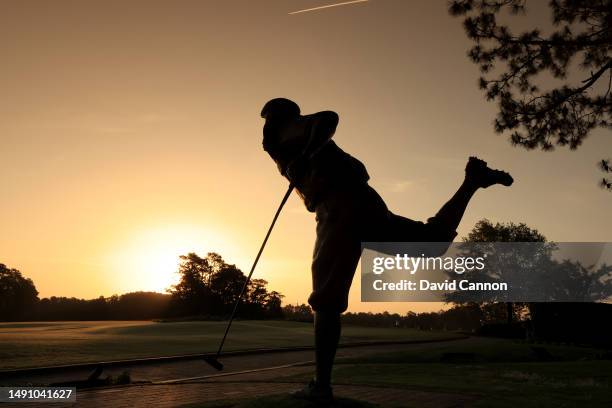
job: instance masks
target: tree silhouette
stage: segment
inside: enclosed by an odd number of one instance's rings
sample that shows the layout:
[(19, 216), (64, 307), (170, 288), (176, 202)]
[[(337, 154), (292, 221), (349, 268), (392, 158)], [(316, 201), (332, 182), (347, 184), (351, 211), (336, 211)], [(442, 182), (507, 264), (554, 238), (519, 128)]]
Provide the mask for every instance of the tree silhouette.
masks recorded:
[[(522, 270), (524, 274), (528, 274), (545, 260), (550, 259), (552, 251), (556, 248), (553, 243), (547, 243), (545, 236), (538, 231), (529, 227), (523, 223), (493, 223), (486, 219), (479, 221), (463, 240), (466, 244), (460, 246), (466, 256), (481, 256), (485, 254), (489, 255), (489, 259), (499, 259), (502, 263), (496, 265), (488, 262), (487, 269), (484, 273), (472, 273), (472, 275), (479, 275), (476, 280), (483, 281), (494, 281), (499, 278), (503, 277), (504, 271), (511, 270), (516, 273), (517, 270)], [(532, 245), (520, 251), (510, 251), (506, 254), (499, 254), (499, 248), (494, 245), (499, 242), (529, 242), (540, 243), (540, 245)], [(525, 305), (506, 302), (506, 317), (508, 323), (513, 323), (514, 315)], [(447, 300), (463, 304), (463, 292), (456, 292), (449, 295)], [(488, 293), (483, 292), (482, 302), (489, 302), (497, 300)], [(489, 307), (488, 313), (498, 313), (501, 309), (497, 307)], [(528, 281), (528, 276), (520, 276), (517, 280)]]
[(203, 313), (212, 308), (210, 282), (215, 271), (209, 262), (209, 258), (202, 258), (193, 252), (188, 254), (180, 256), (180, 261), (178, 273), (180, 274), (180, 281), (169, 290), (179, 308), (186, 312), (197, 314)]
[(5, 265), (0, 263), (0, 321), (14, 320), (23, 316), (31, 307), (35, 305), (38, 299), (38, 293), (31, 279), (23, 277), (20, 271), (16, 269), (9, 268)]
[(279, 318), (283, 316), (282, 304), (282, 300), (284, 296), (280, 292), (274, 291), (269, 292), (265, 303), (266, 307), (265, 311), (267, 316), (275, 318)]
[(211, 289), (214, 295), (218, 300), (224, 314), (230, 313), (233, 305), (237, 300), (240, 294), (246, 278), (243, 272), (234, 265), (230, 265), (223, 263), (213, 276), (211, 283)]
[[(505, 10), (515, 15), (527, 13), (527, 0), (453, 0), (448, 11), (455, 16), (465, 16), (464, 25), (467, 36), (476, 43), (468, 53), (469, 57), (481, 70), (480, 86), (486, 93), (487, 100), (497, 100), (499, 109), (495, 122), (495, 130), (499, 133), (511, 131), (511, 142), (524, 148), (550, 150), (556, 145), (576, 149), (593, 129), (600, 127), (609, 129), (612, 125), (612, 96), (610, 92), (612, 81), (612, 0), (550, 0), (549, 5), (552, 12), (554, 31), (545, 36), (538, 27), (515, 35), (509, 26), (498, 23), (498, 16)], [(565, 82), (562, 86), (543, 91), (538, 84), (542, 74)], [(575, 59), (579, 62), (578, 73), (580, 80), (572, 83), (567, 79)], [(609, 166), (601, 166), (606, 175), (601, 182), (602, 187), (612, 190), (612, 183), (609, 179)]]
[[(547, 241), (544, 235), (524, 224), (506, 223), (498, 223), (494, 224), (487, 220), (480, 220), (459, 246), (461, 256), (487, 256), (486, 268), (482, 271), (476, 270), (466, 272), (464, 276), (472, 281), (487, 282), (505, 281), (513, 288), (519, 288), (524, 297), (530, 299), (546, 298), (548, 302), (576, 302), (577, 298), (584, 302), (609, 301), (612, 294), (612, 266), (603, 264), (596, 270), (594, 265), (583, 266), (579, 261), (563, 260), (555, 260), (553, 254), (558, 248), (557, 244)], [(506, 312), (509, 323), (516, 313), (528, 309), (533, 319), (537, 314), (541, 303), (507, 303)], [(469, 300), (473, 301), (475, 295), (456, 290), (445, 297), (446, 301), (464, 304)], [(488, 304), (505, 301), (506, 295), (482, 290), (479, 301)], [(587, 306), (583, 303), (574, 303), (576, 311)], [(517, 244), (508, 246), (496, 244), (500, 242)], [(498, 313), (501, 309), (491, 308), (491, 312)]]
[[(173, 300), (174, 313), (180, 315), (193, 315), (220, 316), (229, 314), (241, 291), (247, 276), (235, 265), (227, 263), (218, 253), (208, 253), (205, 257), (201, 257), (194, 253), (180, 256), (179, 274), (181, 280), (169, 290)], [(282, 295), (277, 292), (267, 292), (267, 281), (260, 279), (253, 279), (248, 286), (239, 313), (243, 317), (280, 317)]]

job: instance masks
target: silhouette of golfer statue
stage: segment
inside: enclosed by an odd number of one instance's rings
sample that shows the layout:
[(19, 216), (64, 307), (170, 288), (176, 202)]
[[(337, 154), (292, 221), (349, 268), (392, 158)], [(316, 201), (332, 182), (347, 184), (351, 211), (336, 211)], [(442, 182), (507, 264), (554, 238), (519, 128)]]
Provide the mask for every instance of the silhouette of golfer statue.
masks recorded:
[(423, 223), (393, 214), (379, 195), (368, 183), (369, 175), (361, 162), (345, 152), (332, 141), (339, 119), (335, 112), (325, 111), (305, 116), (301, 115), (299, 106), (293, 101), (283, 98), (275, 98), (266, 103), (260, 113), (265, 122), (263, 130), (263, 147), (276, 163), (281, 174), (289, 180), (303, 200), (308, 211), (316, 213), (316, 237), (312, 265), (313, 290), (308, 300), (314, 312), (316, 376), (304, 389), (294, 393), (294, 397), (324, 403), (332, 401), (331, 372), (341, 331), (340, 316), (347, 308), (349, 291), (354, 273), (361, 254), (361, 242), (452, 242), (469, 201), (477, 190), (497, 184), (509, 186), (514, 182), (508, 173), (487, 167), (487, 163), (475, 157), (470, 157), (465, 168), (465, 179), (457, 191), (435, 216)]

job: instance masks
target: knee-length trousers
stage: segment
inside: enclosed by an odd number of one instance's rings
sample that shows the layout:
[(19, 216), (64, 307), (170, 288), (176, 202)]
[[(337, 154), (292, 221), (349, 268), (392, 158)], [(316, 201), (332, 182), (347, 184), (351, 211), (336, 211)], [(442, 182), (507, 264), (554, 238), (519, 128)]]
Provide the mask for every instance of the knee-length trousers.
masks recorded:
[(316, 239), (312, 263), (312, 282), (313, 290), (308, 300), (314, 311), (325, 311), (344, 312), (348, 306), (348, 296), (353, 277), (360, 258), (363, 242), (447, 242), (449, 246), (457, 233), (435, 216), (424, 222), (412, 220), (392, 213), (374, 189), (366, 184), (361, 186), (341, 189), (327, 193), (315, 207), (316, 221)]

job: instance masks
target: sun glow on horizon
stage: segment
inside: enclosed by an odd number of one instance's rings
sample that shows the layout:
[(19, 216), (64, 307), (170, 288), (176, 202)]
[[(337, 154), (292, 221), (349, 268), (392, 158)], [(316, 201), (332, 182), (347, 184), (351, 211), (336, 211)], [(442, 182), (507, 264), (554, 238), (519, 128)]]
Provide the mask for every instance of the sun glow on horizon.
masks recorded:
[(119, 249), (113, 252), (110, 258), (111, 267), (116, 277), (117, 285), (123, 293), (134, 291), (149, 291), (164, 292), (172, 285), (177, 284), (179, 277), (177, 273), (179, 264), (179, 257), (193, 251), (202, 256), (209, 252), (218, 252), (224, 255), (230, 247), (223, 236), (215, 231), (195, 226), (170, 224), (151, 228), (147, 228), (137, 232)]

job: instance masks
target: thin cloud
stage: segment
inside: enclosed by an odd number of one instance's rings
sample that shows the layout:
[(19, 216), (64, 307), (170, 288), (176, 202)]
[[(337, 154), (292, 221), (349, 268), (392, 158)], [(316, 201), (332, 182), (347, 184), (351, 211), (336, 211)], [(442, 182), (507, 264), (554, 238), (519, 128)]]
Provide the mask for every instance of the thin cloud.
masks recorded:
[(413, 181), (405, 180), (398, 180), (400, 181), (395, 181), (389, 184), (389, 191), (393, 193), (403, 193), (410, 189), (414, 184), (414, 182)]
[(327, 5), (311, 8), (290, 12), (287, 14), (291, 15), (303, 13), (325, 9), (335, 7), (348, 5), (367, 2), (370, 0), (352, 0), (354, 1), (349, 1), (338, 3)]

